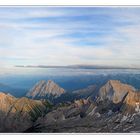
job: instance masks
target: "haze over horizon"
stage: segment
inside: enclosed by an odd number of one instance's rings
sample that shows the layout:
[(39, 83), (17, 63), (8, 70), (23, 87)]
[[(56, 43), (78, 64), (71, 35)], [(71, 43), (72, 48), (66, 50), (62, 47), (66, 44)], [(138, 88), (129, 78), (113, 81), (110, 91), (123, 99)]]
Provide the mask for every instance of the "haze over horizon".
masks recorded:
[(139, 45), (140, 43), (140, 8), (138, 7), (80, 7), (0, 7), (0, 65), (4, 67), (10, 66), (21, 65), (47, 65), (49, 66), (53, 65), (60, 66), (81, 64), (94, 65), (133, 67), (140, 67), (140, 55), (139, 57), (140, 49)]

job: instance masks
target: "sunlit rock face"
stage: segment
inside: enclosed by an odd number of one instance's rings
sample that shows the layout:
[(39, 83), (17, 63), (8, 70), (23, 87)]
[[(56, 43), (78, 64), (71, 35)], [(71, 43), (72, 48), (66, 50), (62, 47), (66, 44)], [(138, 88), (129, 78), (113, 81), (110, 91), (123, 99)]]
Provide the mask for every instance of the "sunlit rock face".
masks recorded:
[(25, 97), (19, 98), (15, 98), (15, 97), (5, 93), (0, 93), (0, 128), (0, 132), (22, 132), (33, 125), (33, 121), (39, 116), (42, 114), (41, 113), (45, 111), (46, 110), (46, 106), (42, 101), (32, 100)]
[(111, 80), (107, 82), (104, 86), (100, 88), (99, 92), (99, 96), (100, 100), (101, 100), (103, 101), (107, 99), (113, 102), (113, 103), (117, 103), (121, 102), (124, 96), (129, 92), (135, 92), (135, 88), (129, 85), (121, 83), (120, 81), (115, 80)]
[(43, 80), (41, 81), (40, 81), (27, 93), (27, 97), (36, 98), (40, 97), (38, 98), (49, 96), (58, 97), (65, 93), (66, 91), (62, 88), (57, 85), (57, 84), (50, 80), (47, 81), (49, 82), (47, 82)]
[(126, 113), (130, 113), (131, 114), (136, 113), (140, 113), (140, 93), (136, 91), (135, 92), (133, 91), (129, 91), (128, 94), (125, 99), (123, 103), (124, 103), (124, 105), (123, 110), (124, 108), (123, 112)]
[(105, 85), (100, 88), (99, 93), (99, 100), (103, 102), (104, 102), (102, 106), (106, 106), (106, 108), (111, 109), (113, 110), (113, 106), (114, 106), (114, 110), (117, 111), (121, 110), (123, 113), (124, 114), (132, 114), (138, 112), (139, 112), (140, 96), (139, 92), (133, 87), (130, 85), (124, 84), (119, 81), (113, 80), (109, 80)]

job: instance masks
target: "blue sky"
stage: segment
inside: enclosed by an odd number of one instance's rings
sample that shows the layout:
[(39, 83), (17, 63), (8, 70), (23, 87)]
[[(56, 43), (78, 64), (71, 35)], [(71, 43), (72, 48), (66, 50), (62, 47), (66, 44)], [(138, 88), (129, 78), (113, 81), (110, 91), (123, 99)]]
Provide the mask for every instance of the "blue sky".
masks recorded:
[(0, 63), (2, 66), (25, 65), (70, 65), (77, 64), (108, 65), (119, 66), (140, 67), (140, 8), (138, 7), (133, 8), (133, 7), (84, 7), (0, 7)]

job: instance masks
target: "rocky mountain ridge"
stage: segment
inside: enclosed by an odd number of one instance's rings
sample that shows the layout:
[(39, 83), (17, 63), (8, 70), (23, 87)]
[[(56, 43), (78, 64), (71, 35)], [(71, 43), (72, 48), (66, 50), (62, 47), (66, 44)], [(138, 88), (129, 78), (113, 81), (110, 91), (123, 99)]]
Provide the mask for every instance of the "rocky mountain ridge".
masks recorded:
[(42, 118), (40, 117), (37, 121), (42, 127), (42, 132), (79, 132), (83, 133), (86, 132), (90, 133), (97, 132), (109, 132), (113, 133), (120, 132), (118, 133), (131, 132), (137, 132), (139, 127), (140, 127), (140, 123), (138, 118), (140, 117), (140, 95), (138, 91), (130, 85), (124, 84), (120, 82), (115, 80), (110, 80), (112, 81), (109, 81), (104, 85), (100, 88), (97, 100), (93, 101), (89, 98), (76, 100), (72, 103), (68, 105), (66, 103), (62, 106), (56, 108), (52, 111), (47, 114)]
[(47, 110), (47, 105), (46, 103), (42, 101), (29, 99), (25, 97), (19, 98), (15, 98), (15, 97), (5, 93), (0, 93), (0, 128), (0, 132), (21, 132), (25, 130), (33, 125), (33, 121), (39, 117), (44, 112)]
[[(128, 85), (116, 80), (110, 80), (105, 84), (97, 90), (95, 85), (79, 90), (73, 92), (71, 95), (77, 95), (78, 99), (75, 99), (71, 101), (60, 102), (52, 107), (50, 105), (46, 100), (46, 94), (50, 94), (56, 98), (59, 96), (67, 95), (64, 89), (62, 89), (56, 84), (52, 81), (42, 81), (37, 84), (32, 90), (32, 97), (40, 96), (45, 99), (41, 99), (35, 100), (24, 97), (20, 98), (16, 98), (10, 94), (0, 93), (0, 116), (1, 114), (0, 123), (0, 132), (43, 132), (47, 133), (52, 132), (93, 132), (129, 132), (138, 131), (140, 126), (140, 122), (138, 118), (140, 117), (140, 92), (130, 85)], [(95, 91), (98, 92), (97, 96), (94, 100), (91, 98)]]

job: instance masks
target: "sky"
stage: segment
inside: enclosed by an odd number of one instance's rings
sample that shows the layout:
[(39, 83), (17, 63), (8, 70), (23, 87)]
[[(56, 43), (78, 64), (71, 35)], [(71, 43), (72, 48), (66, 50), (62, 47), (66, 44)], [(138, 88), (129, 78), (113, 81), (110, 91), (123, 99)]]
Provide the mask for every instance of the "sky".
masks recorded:
[(25, 65), (55, 65), (60, 66), (81, 64), (92, 65), (100, 65), (121, 66), (136, 67), (140, 67), (140, 7), (31, 7), (0, 7), (0, 65), (6, 67), (6, 66)]

